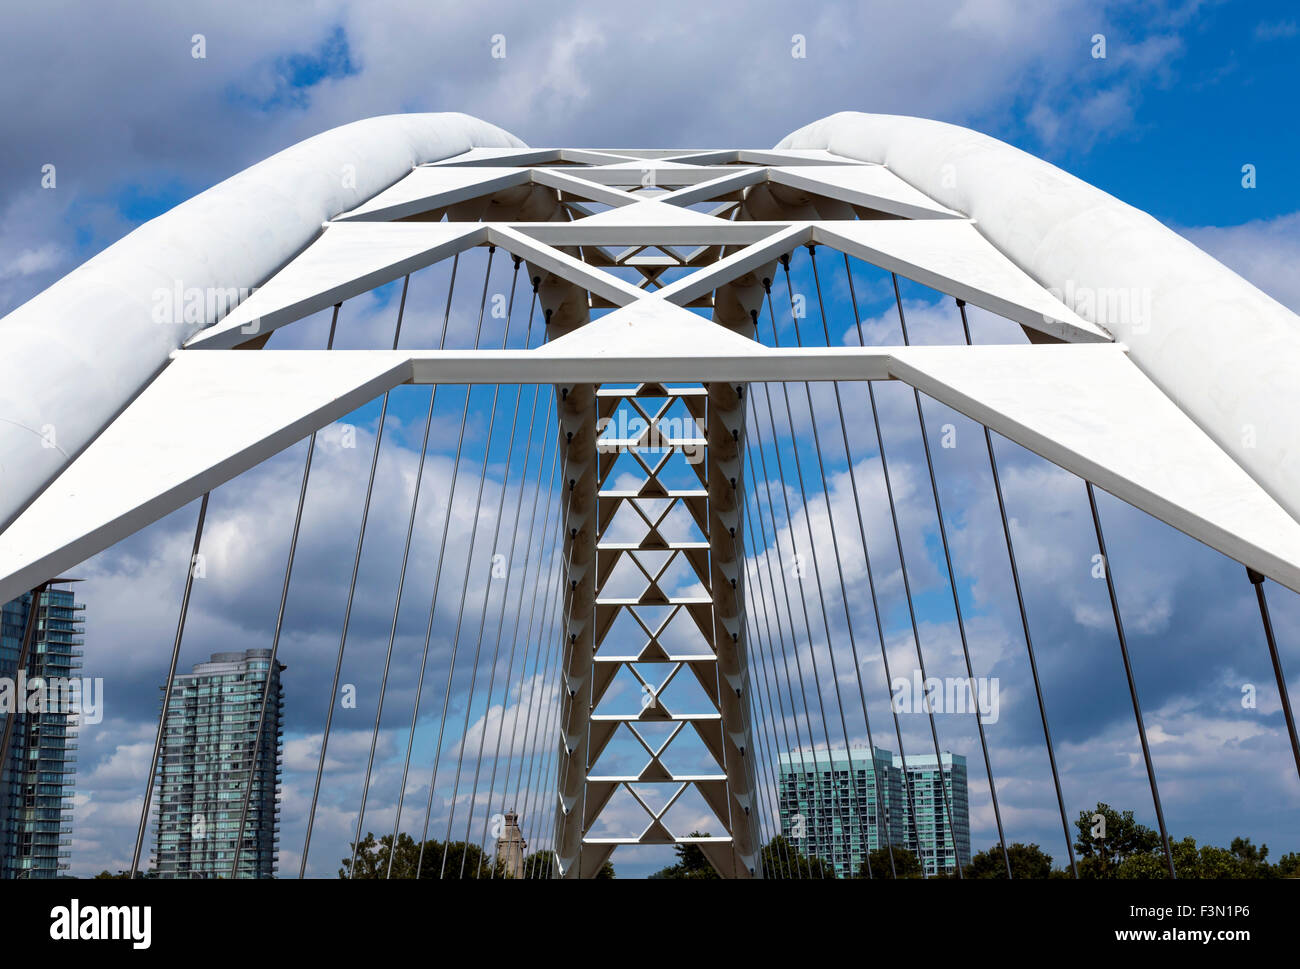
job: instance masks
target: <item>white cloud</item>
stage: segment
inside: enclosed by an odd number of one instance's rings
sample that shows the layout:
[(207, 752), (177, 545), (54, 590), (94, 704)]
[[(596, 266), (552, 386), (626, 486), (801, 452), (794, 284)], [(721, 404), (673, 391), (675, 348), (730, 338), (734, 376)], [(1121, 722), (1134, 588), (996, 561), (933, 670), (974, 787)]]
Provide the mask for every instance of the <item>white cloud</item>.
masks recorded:
[(1180, 231), (1189, 239), (1293, 311), (1300, 312), (1300, 276), (1294, 269), (1300, 262), (1300, 211), (1267, 219), (1254, 220), (1237, 226), (1188, 228)]

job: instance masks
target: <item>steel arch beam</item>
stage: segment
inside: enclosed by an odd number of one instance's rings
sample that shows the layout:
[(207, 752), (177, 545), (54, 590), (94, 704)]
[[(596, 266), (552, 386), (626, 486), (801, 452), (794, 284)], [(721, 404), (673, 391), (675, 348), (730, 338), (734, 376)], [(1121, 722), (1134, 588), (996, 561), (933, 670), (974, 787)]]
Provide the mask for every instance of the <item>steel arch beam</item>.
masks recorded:
[[(981, 133), (933, 120), (842, 111), (797, 130), (779, 143), (780, 149), (825, 150), (846, 158), (883, 165), (930, 198), (975, 220), (979, 232), (1039, 283), (1128, 346), (1133, 362), (1294, 517), (1300, 519), (1300, 423), (1293, 419), (1300, 408), (1300, 318), (1158, 220), (1038, 158)], [(1137, 296), (1139, 310), (1123, 313), (1123, 299)]]
[[(407, 174), (418, 164), (458, 155), (476, 147), (519, 149), (524, 144), (499, 128), (461, 113), (388, 115), (351, 123), (306, 139), (216, 185), (136, 229), (0, 320), (0, 354), (6, 367), (0, 385), (0, 531), (165, 367), (169, 354), (230, 309), (227, 295), (234, 291), (237, 303), (319, 236), (324, 221), (355, 208)], [(163, 312), (176, 291), (200, 293), (198, 318), (185, 319), (176, 305)]]

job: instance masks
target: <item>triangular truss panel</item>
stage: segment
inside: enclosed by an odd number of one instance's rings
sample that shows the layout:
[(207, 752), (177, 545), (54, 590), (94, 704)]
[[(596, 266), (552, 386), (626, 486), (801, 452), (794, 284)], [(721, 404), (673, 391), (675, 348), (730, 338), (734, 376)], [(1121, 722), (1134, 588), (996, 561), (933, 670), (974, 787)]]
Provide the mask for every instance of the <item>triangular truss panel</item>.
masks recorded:
[(266, 336), (274, 330), (357, 295), (376, 288), (486, 241), (487, 229), (474, 224), (386, 223), (345, 223), (328, 225), (315, 243), (230, 312), (222, 321), (197, 335), (188, 346), (197, 349), (228, 349)]

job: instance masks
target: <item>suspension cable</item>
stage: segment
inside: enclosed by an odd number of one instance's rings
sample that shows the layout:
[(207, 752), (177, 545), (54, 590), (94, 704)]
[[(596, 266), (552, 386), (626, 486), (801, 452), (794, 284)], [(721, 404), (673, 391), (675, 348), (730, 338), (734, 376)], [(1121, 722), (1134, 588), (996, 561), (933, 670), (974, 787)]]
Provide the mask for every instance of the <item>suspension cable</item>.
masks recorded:
[[(545, 539), (539, 554), (537, 582), (541, 581), (546, 561), (554, 575), (547, 580), (544, 598), (535, 597), (529, 613), (529, 621), (524, 639), (528, 650), (534, 640), (532, 636), (540, 605), (542, 621), (539, 625), (531, 677), (526, 675), (527, 655), (518, 685), (519, 701), (524, 705), (524, 743), (521, 749), (516, 775), (514, 798), (510, 798), (509, 773), (519, 732), (520, 719), (517, 715), (512, 731), (511, 743), (507, 759), (507, 773), (503, 785), (503, 813), (507, 799), (517, 807), (521, 797), (524, 763), (532, 760), (531, 738), (537, 726), (534, 716), (533, 702), (540, 670), (549, 670), (553, 646), (546, 627), (550, 622), (550, 605), (552, 596), (557, 591), (560, 575), (556, 562), (564, 532), (562, 515), (557, 515), (555, 529), (550, 534), (550, 555), (546, 554)], [(553, 497), (548, 501), (547, 522), (558, 500)], [(555, 469), (559, 468), (560, 460), (557, 431)], [(523, 815), (526, 824), (533, 824), (527, 810)], [(540, 702), (536, 711), (538, 721), (541, 717)], [(525, 682), (528, 686), (527, 698), (523, 698)], [(543, 662), (543, 643), (547, 653)]]
[[(771, 632), (770, 616), (767, 606), (769, 595), (762, 585), (762, 572), (755, 557), (754, 570), (758, 578), (758, 591), (763, 603), (764, 624), (767, 631), (768, 652), (771, 656), (771, 681), (773, 685), (767, 692), (769, 712), (771, 717), (771, 694), (775, 693), (780, 714), (780, 724), (786, 750), (792, 754), (796, 749), (802, 750), (801, 739), (797, 747), (790, 745), (789, 730), (783, 700), (779, 689), (780, 683), (776, 674), (775, 647)], [(783, 655), (786, 651), (784, 636), (780, 623), (780, 616), (775, 595), (775, 585), (771, 580), (770, 553), (764, 533), (763, 553), (767, 568), (773, 608), (777, 613), (777, 628)], [(747, 515), (751, 543), (755, 544), (754, 522), (756, 518), (762, 524), (761, 514), (757, 512), (753, 515)], [(752, 462), (745, 462), (750, 470), (751, 483), (754, 487), (755, 505), (761, 510)], [(792, 695), (791, 716), (794, 720), (798, 741), (798, 721), (794, 709)], [(780, 784), (776, 784), (776, 793), (779, 821), (780, 801)], [(790, 866), (787, 839), (783, 836), (782, 841), (786, 851), (787, 866)], [(796, 877), (803, 878), (802, 866), (795, 865)], [(767, 661), (760, 650), (760, 658), (767, 676)], [(779, 774), (780, 765), (778, 757), (776, 770)], [(775, 747), (775, 725), (772, 732)], [(805, 763), (800, 752), (801, 767)]]
[[(551, 507), (549, 502), (546, 508), (546, 515), (539, 533), (535, 524), (545, 465), (545, 446), (539, 453), (536, 485), (534, 489), (532, 504), (527, 520), (530, 526), (522, 562), (522, 571), (515, 606), (514, 627), (511, 638), (511, 651), (507, 666), (507, 673), (503, 688), (501, 724), (497, 732), (496, 744), (492, 759), (492, 770), (488, 787), (488, 813), (485, 817), (483, 836), (481, 840), (481, 852), (485, 855), (491, 815), (491, 806), (495, 798), (495, 785), (499, 767), (501, 750), (518, 642), (518, 634), (524, 607), (524, 598), (535, 535), (548, 535)], [(553, 488), (558, 468), (558, 435), (552, 448), (551, 483)], [(516, 534), (522, 519), (523, 492), (528, 479), (526, 473), (520, 492), (520, 502), (516, 514)], [(530, 436), (535, 428), (534, 418), (538, 396), (535, 392), (533, 404), (534, 415), (530, 415), (528, 426)], [(541, 568), (534, 577), (531, 601), (536, 601)], [(503, 634), (504, 616), (506, 598), (503, 594), (502, 607), (502, 622), (498, 629), (498, 638)], [(526, 669), (528, 646), (527, 639), (522, 663)], [(495, 877), (496, 867), (494, 863), (491, 867), (489, 878)], [(516, 723), (520, 709), (516, 706)], [(539, 544), (539, 566), (542, 548)], [(489, 693), (489, 710), (491, 705), (491, 698)], [(506, 813), (503, 806), (502, 815)]]
[[(559, 566), (563, 557), (563, 541), (568, 532), (569, 504), (565, 501), (563, 510), (556, 517), (556, 531), (552, 534), (549, 561), (553, 576), (548, 583), (541, 609), (542, 620), (538, 626), (538, 645), (534, 660), (525, 707), (523, 742), (516, 774), (514, 804), (523, 802), (525, 823), (532, 827), (532, 778), (538, 758), (534, 744), (550, 726), (543, 722), (548, 720), (552, 707), (558, 709), (559, 704), (543, 704), (541, 696), (534, 710), (540, 671), (542, 684), (551, 683), (552, 656), (559, 657), (563, 650), (556, 651), (559, 616), (563, 611), (567, 598), (564, 589), (564, 572)], [(533, 627), (538, 617), (537, 603), (533, 605), (525, 639), (531, 639)], [(548, 829), (543, 822), (537, 840), (539, 848), (533, 854), (538, 856)], [(525, 788), (524, 764), (528, 763), (528, 780)], [(550, 748), (544, 748), (544, 761), (549, 759)], [(555, 602), (555, 612), (551, 611), (552, 597)], [(529, 869), (537, 867), (536, 857)], [(559, 505), (559, 496), (551, 500)], [(545, 642), (545, 658), (541, 652)], [(512, 732), (512, 748), (516, 738)], [(525, 878), (529, 877), (529, 870), (525, 870)]]
[[(790, 689), (792, 709), (795, 705), (793, 690), (789, 675), (789, 653), (793, 653), (803, 701), (805, 717), (815, 772), (819, 772), (816, 742), (813, 735), (811, 705), (809, 701), (798, 646), (798, 636), (794, 626), (795, 620), (792, 600), (784, 568), (779, 568), (791, 634), (791, 650), (785, 654), (787, 685)], [(780, 541), (774, 502), (766, 461), (761, 425), (756, 421), (754, 426), (767, 497), (769, 515), (773, 528), (773, 541), (778, 559), (780, 555)], [(793, 537), (793, 519), (788, 502), (788, 490), (780, 464), (778, 451), (776, 455), (782, 494), (786, 507), (786, 518), (792, 551), (792, 562), (798, 566), (799, 558)], [(777, 448), (777, 439), (770, 392), (768, 385), (764, 383), (768, 422), (773, 438), (773, 448)], [(800, 576), (800, 597), (810, 653), (812, 649), (811, 624)], [(837, 794), (833, 784), (830, 798), (833, 814), (839, 815)], [(823, 715), (822, 720), (823, 733), (826, 739), (827, 756), (830, 757), (829, 728)], [(802, 770), (806, 773), (806, 761), (801, 750), (800, 761)], [(814, 806), (816, 806), (819, 785), (813, 785)], [(824, 868), (820, 868), (823, 878), (825, 877)], [(764, 528), (764, 543), (766, 548), (766, 537)], [(769, 315), (771, 310), (769, 292)], [(831, 845), (833, 853), (834, 847), (832, 838)]]
[[(881, 786), (880, 773), (875, 763), (875, 748), (863, 684), (850, 611), (848, 607), (847, 590), (835, 532), (825, 471), (814, 420), (813, 426), (825, 502), (839, 581), (842, 592), (841, 597), (850, 639), (851, 652), (870, 749), (870, 756), (877, 794), (878, 820), (884, 820), (884, 794)], [(837, 412), (855, 506), (858, 511), (858, 521), (868, 573), (878, 632), (883, 639), (883, 627), (880, 621), (873, 580), (870, 575), (870, 566), (864, 527), (861, 517), (854, 467), (850, 450), (839, 382), (835, 380), (832, 385), (836, 402)], [(809, 244), (808, 248), (826, 345), (830, 346), (829, 330), (816, 258), (815, 245)], [(891, 840), (886, 832), (885, 839), (890, 859), (891, 874), (897, 878)], [(795, 323), (796, 340), (801, 347), (797, 317)], [(812, 401), (809, 393), (810, 418), (812, 413)], [(868, 867), (870, 875), (870, 861), (868, 852)], [(788, 284), (789, 276), (787, 264), (786, 272)]]
[(1269, 612), (1263, 584), (1265, 578), (1260, 572), (1247, 568), (1248, 578), (1255, 588), (1264, 629), (1287, 728), (1298, 775), (1300, 775), (1300, 742), (1297, 738), (1297, 730), (1284, 674)]
[[(445, 516), (437, 567), (427, 620), (424, 651), (429, 649), (447, 540), (465, 433), (473, 386), (467, 385), (451, 485)], [(459, 634), (459, 623), (463, 613), (464, 590), (462, 590), (462, 601), (458, 616), (457, 639), (453, 647), (435, 751), (435, 758), (430, 780), (416, 873), (417, 880), (421, 877), (442, 741), (456, 663)], [(483, 464), (478, 494), (474, 506), (476, 510), (480, 504), (490, 450), (499, 388), (499, 384), (494, 388), (492, 412), (485, 444)], [(478, 324), (480, 334), (484, 316), (492, 261), (496, 246), (489, 246), (488, 264), (482, 291)], [(477, 530), (478, 517), (476, 512), (469, 545), (465, 580), (467, 584), (473, 555), (473, 545)], [(508, 316), (502, 343), (502, 350), (508, 345), (510, 321)], [(443, 844), (443, 863), (450, 845)]]
[[(487, 729), (491, 711), (491, 701), (494, 690), (504, 624), (504, 613), (513, 572), (511, 565), (533, 443), (533, 435), (528, 432), (519, 488), (519, 501), (512, 528), (508, 551), (505, 556), (506, 564), (506, 581), (500, 601), (500, 614), (485, 700), (483, 728), (480, 733), (478, 754), (475, 763), (474, 781), (468, 806), (464, 842), (467, 850), (463, 851), (459, 878), (463, 879), (469, 844)], [(454, 804), (473, 702), (474, 684), (477, 679), (479, 652), (482, 646), (491, 594), (491, 582), (485, 591), (480, 617), (474, 674), (466, 701), (466, 728), (462, 735), (457, 766), (457, 783), (454, 787), (452, 800)], [(511, 433), (496, 515), (492, 546), (494, 559), (499, 552), (500, 533), (515, 445), (519, 434)], [(523, 387), (517, 385), (513, 413), (509, 426), (517, 432), (520, 407), (523, 395)], [(535, 392), (529, 420), (530, 430), (538, 396)], [(525, 347), (531, 340), (531, 330), (525, 337)]]
[[(428, 443), (433, 420), (438, 385), (434, 384), (431, 392), (409, 515), (390, 631), (389, 651), (395, 639), (405, 579), (428, 450)], [(420, 697), (428, 651), (422, 655), (421, 665), (412, 717), (412, 721), (399, 791), (399, 799), (390, 846), (385, 878), (391, 879), (393, 866), (397, 851), (403, 798), (408, 776), (410, 759), (420, 704)], [(439, 349), (445, 345), (452, 291), (449, 286), (447, 307)], [(456, 266), (453, 262), (453, 285)], [(480, 337), (476, 335), (476, 348)]]
[[(346, 641), (351, 602), (350, 594), (334, 670), (321, 746), (306, 829), (306, 833), (300, 862), (299, 879), (305, 877), (311, 839), (322, 780), (334, 709), (336, 704)], [(420, 489), (419, 485), (427, 453), (427, 445), (437, 393), (437, 385), (433, 385), (431, 393), (412, 509), (412, 516)], [(452, 296), (454, 292), (459, 256), (458, 252), (453, 259), (441, 337), (439, 343), (439, 350), (444, 347), (448, 328)], [(355, 568), (359, 565), (360, 542), (354, 560), (353, 584), (356, 576)], [(408, 274), (403, 290), (403, 301), (409, 284)], [(390, 862), (396, 846), (396, 838), (390, 848)], [(404, 574), (406, 558), (404, 553), (403, 568)]]
[[(254, 777), (261, 751), (261, 742), (272, 679), (276, 677), (275, 667), (301, 522), (316, 440), (317, 432), (313, 431), (309, 439), (283, 580), (269, 662), (263, 689), (256, 733), (253, 740), (252, 757), (248, 766), (248, 780), (245, 788), (237, 837), (231, 867), (231, 878), (238, 878), (238, 869)], [(333, 310), (326, 350), (332, 350), (341, 303), (335, 303)], [(259, 809), (259, 818), (264, 824), (265, 818)], [(259, 840), (262, 833), (259, 829)]]
[[(965, 646), (965, 633), (948, 551), (945, 529), (935, 481), (926, 428), (918, 390), (912, 387), (926, 459), (932, 484), (939, 525), (945, 552), (963, 646)], [(929, 720), (936, 756), (936, 770), (941, 782), (950, 835), (952, 839), (955, 864), (959, 881), (964, 877), (956, 840), (950, 793), (944, 774), (933, 711), (928, 696), (923, 693), (924, 702), (930, 715)], [(904, 345), (910, 345), (906, 325), (904, 312), (896, 274), (891, 272)], [(916, 644), (919, 667), (923, 683), (927, 680), (919, 633), (917, 631)], [(912, 612), (915, 629), (914, 610), (909, 591), (909, 608)], [(939, 861), (936, 850), (936, 868)], [(906, 582), (906, 569), (904, 565), (904, 576)], [(900, 560), (902, 555), (900, 538)]]
[[(565, 677), (576, 636), (567, 632), (569, 611), (576, 584), (565, 581), (571, 573), (577, 530), (571, 527), (572, 500), (575, 479), (569, 479), (569, 487), (561, 490), (566, 496), (561, 534), (570, 540), (567, 556), (563, 555), (563, 546), (558, 544), (553, 551), (563, 560), (563, 569), (557, 570), (556, 583), (557, 594), (554, 613), (545, 636), (549, 642), (546, 667), (550, 670), (551, 656), (555, 656), (554, 677), (557, 682)], [(569, 696), (562, 688), (556, 702), (547, 710), (539, 709), (538, 727), (545, 727), (539, 736), (553, 735), (558, 730), (564, 711), (565, 700), (575, 701), (577, 695)], [(551, 801), (559, 806), (558, 791), (560, 766), (558, 745), (548, 749), (544, 746), (541, 760), (539, 781), (553, 771), (555, 794)], [(529, 763), (525, 800), (525, 812), (531, 814), (534, 769), (538, 767), (538, 758), (535, 752)], [(557, 845), (560, 819), (558, 810), (550, 828), (552, 849)], [(564, 756), (571, 756), (566, 743)], [(567, 450), (565, 456), (565, 478), (567, 473)], [(522, 782), (522, 759), (519, 776)], [(553, 858), (551, 868), (556, 867)]]
[[(773, 730), (770, 695), (766, 687), (766, 662), (761, 659), (757, 619), (752, 612), (746, 610), (746, 621), (763, 669), (763, 675), (753, 677), (756, 684), (750, 723), (757, 719), (756, 737), (763, 763), (760, 780), (767, 790), (762, 795), (764, 801), (769, 803), (769, 810), (775, 807), (774, 823), (780, 834), (780, 792), (772, 767), (771, 757), (779, 750), (770, 740)], [(784, 837), (773, 852), (771, 861), (767, 862), (769, 869), (779, 872), (783, 878), (791, 878)], [(771, 824), (764, 844), (770, 846), (777, 835), (770, 833)], [(766, 704), (768, 711), (767, 719), (762, 718), (758, 704)], [(749, 560), (746, 561), (746, 592), (748, 588)], [(763, 851), (761, 857), (765, 858), (767, 853)]]
[(1167, 864), (1170, 880), (1177, 878), (1173, 860), (1147, 736), (1136, 687), (1111, 568), (1111, 563), (1106, 546), (1092, 483), (1085, 480), (1086, 489), (1100, 553), (1110, 601), (1137, 726)]
[[(374, 728), (363, 788), (351, 863), (348, 877), (354, 877), (356, 858), (361, 843), (365, 811), (375, 750), (384, 704), (393, 648), (393, 637), (390, 638), (382, 674)], [(368, 517), (389, 398), (388, 392), (384, 396), (363, 508), (362, 522), (355, 555), (344, 622), (343, 637), (347, 634), (356, 580)], [(401, 593), (405, 577), (405, 556), (398, 586), (396, 611), (400, 606)], [(389, 849), (389, 861), (390, 867), (397, 847), (395, 838)], [(395, 332), (393, 349), (397, 348), (398, 336)], [(406, 290), (404, 286), (402, 304), (404, 309)], [(399, 312), (398, 331), (401, 324), (401, 313)]]
[[(208, 507), (210, 492), (205, 492), (201, 500), (196, 522), (194, 537), (180, 607), (177, 625), (163, 697), (162, 711), (155, 740), (132, 860), (129, 877), (136, 878), (143, 844), (159, 761), (166, 719), (173, 691), (181, 644), (187, 617), (201, 540)], [(7, 743), (0, 752), (7, 754)], [(4, 757), (0, 755), (0, 765), (5, 763)], [(21, 670), (26, 664), (20, 663)]]
[[(883, 436), (872, 382), (866, 381), (877, 444), (900, 564), (900, 568), (913, 632), (913, 638), (919, 653), (920, 645), (898, 520), (883, 442)], [(906, 758), (898, 712), (891, 698), (890, 704), (900, 755), (905, 790), (910, 808), (909, 814), (912, 824), (913, 838), (920, 852), (919, 828), (916, 822), (915, 796)], [(877, 612), (882, 661), (887, 687), (893, 682), (880, 618)], [(855, 295), (852, 299), (855, 319), (855, 328), (861, 345), (865, 346)], [(845, 264), (852, 294), (852, 279), (846, 255)], [(921, 866), (923, 878), (929, 878), (923, 862)], [(859, 506), (858, 511), (860, 528), (863, 523)], [(932, 720), (933, 714), (927, 702), (927, 708)], [(863, 534), (863, 545), (866, 550), (865, 531)], [(942, 772), (941, 761), (936, 768)]]
[[(991, 435), (986, 426), (985, 435), (1008, 555), (1031, 671), (1063, 829), (1073, 877), (1079, 878), (1067, 817), (1041, 685), (1013, 543)], [(969, 327), (963, 304), (959, 304), (967, 344), (972, 345)]]

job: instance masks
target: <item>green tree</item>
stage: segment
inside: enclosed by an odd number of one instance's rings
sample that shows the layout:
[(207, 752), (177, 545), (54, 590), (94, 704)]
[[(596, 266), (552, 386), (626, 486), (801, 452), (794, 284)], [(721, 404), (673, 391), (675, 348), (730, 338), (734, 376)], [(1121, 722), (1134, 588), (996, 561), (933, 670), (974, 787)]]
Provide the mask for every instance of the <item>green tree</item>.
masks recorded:
[(550, 850), (539, 850), (526, 855), (522, 861), (523, 879), (547, 879), (552, 877), (554, 861), (554, 852)]
[[(1198, 846), (1193, 838), (1187, 838), (1170, 842), (1176, 877), (1180, 879), (1250, 879), (1279, 877), (1278, 869), (1267, 863), (1267, 845), (1255, 847), (1249, 838), (1235, 838), (1228, 849), (1210, 845)], [(1162, 847), (1149, 852), (1132, 855), (1118, 866), (1116, 877), (1124, 879), (1160, 879), (1169, 877)]]
[[(673, 847), (678, 862), (648, 876), (653, 879), (701, 879), (709, 880), (721, 879), (698, 845), (692, 844), (680, 844)], [(692, 831), (689, 838), (708, 837), (707, 833), (702, 834), (697, 831)]]
[(1267, 862), (1268, 846), (1262, 843), (1257, 849), (1248, 838), (1236, 837), (1230, 844), (1229, 851), (1237, 858), (1241, 877), (1246, 878), (1272, 878), (1279, 877), (1278, 869)]
[(1052, 859), (1035, 842), (1028, 845), (1016, 842), (1007, 847), (1007, 859), (1003, 859), (1002, 844), (997, 844), (985, 851), (976, 854), (962, 872), (965, 878), (1007, 879), (1006, 863), (1009, 859), (1013, 879), (1045, 879), (1051, 877)]
[[(1108, 876), (1127, 880), (1144, 879), (1162, 879), (1168, 877), (1167, 865), (1162, 848), (1131, 854), (1116, 866), (1113, 874)], [(1200, 856), (1194, 839), (1186, 838), (1181, 840), (1171, 839), (1170, 846), (1176, 874), (1179, 879), (1201, 878)]]
[(1284, 878), (1300, 878), (1300, 853), (1292, 853), (1283, 855), (1274, 869), (1277, 876)]
[(1145, 854), (1155, 850), (1160, 843), (1159, 835), (1150, 828), (1135, 821), (1132, 810), (1120, 812), (1099, 801), (1094, 811), (1081, 811), (1076, 821), (1077, 837), (1074, 846), (1077, 856), (1077, 865), (1080, 878), (1114, 878), (1123, 862), (1132, 856)]
[(765, 877), (779, 879), (834, 879), (838, 876), (833, 866), (820, 857), (806, 855), (782, 835), (775, 835), (762, 850), (762, 863)]
[[(415, 879), (418, 871), (420, 878), (438, 878), (443, 875), (443, 860), (446, 855), (445, 877), (459, 878), (463, 869), (466, 878), (491, 878), (495, 867), (495, 877), (504, 877), (504, 866), (499, 862), (494, 862), (478, 845), (461, 842), (444, 843), (431, 839), (425, 842), (422, 866), (420, 860), (420, 844), (405, 833), (400, 833), (393, 857), (391, 877), (395, 879)], [(352, 861), (350, 857), (341, 859), (340, 878), (381, 879), (388, 877), (389, 854), (392, 841), (391, 835), (385, 835), (376, 843), (373, 833), (369, 832), (356, 848), (356, 863), (351, 875)]]
[[(891, 869), (889, 847), (882, 847), (870, 852), (868, 856), (870, 862), (872, 878), (882, 878), (917, 879), (923, 877), (923, 869), (916, 855), (909, 850), (896, 845), (893, 848), (893, 865)], [(868, 867), (865, 859), (860, 865), (857, 874), (858, 878), (868, 878)]]

